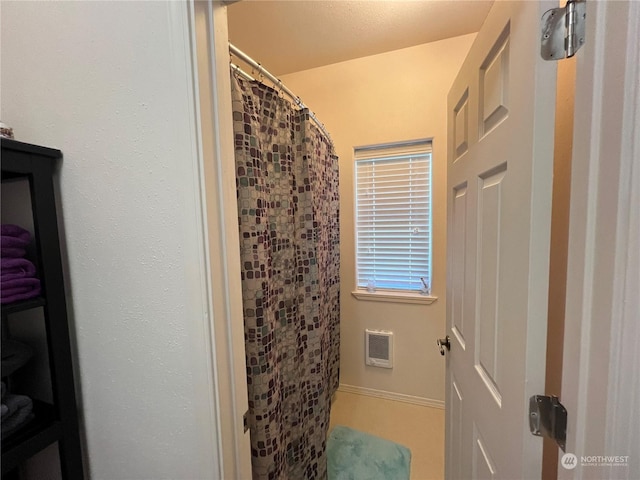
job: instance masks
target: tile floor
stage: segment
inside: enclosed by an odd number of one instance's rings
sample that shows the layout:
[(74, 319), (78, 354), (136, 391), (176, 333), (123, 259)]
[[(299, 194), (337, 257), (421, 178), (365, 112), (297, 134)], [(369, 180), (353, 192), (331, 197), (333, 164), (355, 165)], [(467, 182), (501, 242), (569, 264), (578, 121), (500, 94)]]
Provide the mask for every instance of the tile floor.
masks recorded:
[(330, 429), (335, 425), (343, 425), (391, 440), (409, 448), (412, 452), (411, 471), (411, 480), (438, 480), (444, 478), (444, 409), (439, 409), (338, 391), (332, 407)]

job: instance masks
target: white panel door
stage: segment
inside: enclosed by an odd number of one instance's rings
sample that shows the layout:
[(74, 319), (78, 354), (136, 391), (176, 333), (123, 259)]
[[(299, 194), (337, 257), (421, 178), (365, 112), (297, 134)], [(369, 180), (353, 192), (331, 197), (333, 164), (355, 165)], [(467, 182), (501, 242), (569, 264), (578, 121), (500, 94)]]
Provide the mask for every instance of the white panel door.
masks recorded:
[(545, 11), (558, 5), (551, 2), (498, 1), (493, 5), (448, 95), (448, 246), (447, 333), (450, 337), (451, 349), (447, 355), (446, 436), (447, 447), (446, 474), (447, 479), (496, 478), (510, 479), (541, 478), (542, 439), (530, 435), (528, 424), (528, 400), (531, 395), (544, 393), (549, 249), (551, 206), (556, 63), (543, 61), (540, 56), (540, 18)]

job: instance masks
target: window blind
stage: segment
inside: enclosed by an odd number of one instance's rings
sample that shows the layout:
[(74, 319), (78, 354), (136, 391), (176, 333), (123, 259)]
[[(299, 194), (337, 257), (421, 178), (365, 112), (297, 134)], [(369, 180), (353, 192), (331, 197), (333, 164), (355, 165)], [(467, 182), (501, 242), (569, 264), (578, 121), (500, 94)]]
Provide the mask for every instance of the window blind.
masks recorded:
[[(430, 141), (417, 141), (409, 143), (359, 148), (355, 148), (356, 218), (356, 248), (357, 284), (358, 288), (410, 291), (429, 291), (431, 283), (431, 166), (432, 149)], [(428, 287), (423, 287), (422, 277)]]

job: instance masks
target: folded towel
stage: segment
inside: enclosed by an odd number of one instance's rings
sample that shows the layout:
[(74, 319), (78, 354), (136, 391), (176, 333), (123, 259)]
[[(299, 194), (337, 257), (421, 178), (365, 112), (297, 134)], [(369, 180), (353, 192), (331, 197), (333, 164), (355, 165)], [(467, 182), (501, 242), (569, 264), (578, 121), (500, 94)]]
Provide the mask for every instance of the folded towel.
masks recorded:
[(31, 240), (31, 236), (30, 232), (23, 228), (17, 225), (9, 224), (2, 224), (0, 227), (0, 236), (2, 237), (0, 241), (4, 247), (5, 237), (9, 237), (20, 240), (24, 244), (20, 245), (6, 245), (9, 246), (25, 246), (29, 244)]
[(32, 277), (13, 278), (5, 280), (4, 275), (0, 275), (0, 293), (4, 296), (6, 292), (15, 289), (26, 289), (24, 288), (32, 289), (40, 287), (40, 279)]
[(16, 413), (21, 409), (32, 406), (32, 400), (28, 397), (24, 395), (7, 394), (1, 403), (7, 407), (7, 413), (1, 417), (4, 423), (5, 418), (12, 415)]
[[(3, 340), (1, 344), (1, 374), (3, 378), (10, 375), (23, 366), (24, 366), (33, 355), (33, 351), (30, 346), (14, 340)], [(3, 398), (6, 391), (6, 387), (3, 382), (2, 387)]]
[(35, 278), (16, 278), (6, 281), (0, 276), (0, 304), (7, 304), (22, 300), (25, 300), (37, 297), (41, 292), (41, 284), (39, 279)]
[(26, 237), (15, 237), (4, 235), (0, 236), (0, 247), (12, 247), (23, 248), (30, 244), (30, 238), (26, 239)]
[(0, 303), (4, 305), (9, 304), (20, 301), (28, 300), (36, 297), (40, 295), (41, 290), (39, 287), (35, 289), (14, 289), (9, 293), (2, 291), (0, 298)]
[(5, 258), (21, 258), (26, 256), (26, 251), (24, 248), (12, 247), (6, 247), (3, 245), (0, 249), (0, 257)]
[(35, 268), (33, 263), (27, 259), (23, 258), (4, 258), (4, 257), (0, 259), (0, 273), (14, 273), (23, 269)]
[(9, 435), (25, 425), (34, 418), (33, 412), (33, 403), (30, 398), (22, 395), (14, 395), (8, 394), (2, 402), (2, 405), (7, 407), (6, 412), (2, 414), (1, 423), (1, 434), (2, 441)]
[(0, 274), (0, 282), (21, 278), (36, 277), (36, 267), (32, 262), (24, 258), (3, 258), (0, 262), (1, 263)]

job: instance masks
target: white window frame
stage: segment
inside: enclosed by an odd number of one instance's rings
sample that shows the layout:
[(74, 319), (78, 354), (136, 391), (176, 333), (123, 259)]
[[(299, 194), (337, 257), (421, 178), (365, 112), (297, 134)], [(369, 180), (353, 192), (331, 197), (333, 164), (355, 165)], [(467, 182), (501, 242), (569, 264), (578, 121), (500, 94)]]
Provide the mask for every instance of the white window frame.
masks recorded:
[(416, 290), (408, 290), (381, 288), (377, 287), (372, 292), (364, 286), (358, 285), (358, 235), (358, 185), (357, 166), (358, 162), (410, 154), (415, 153), (429, 153), (431, 156), (429, 160), (429, 210), (428, 225), (429, 231), (428, 242), (429, 246), (428, 269), (428, 283), (431, 291), (433, 278), (432, 255), (433, 238), (432, 223), (433, 213), (432, 208), (433, 166), (433, 151), (432, 138), (359, 147), (354, 148), (354, 209), (355, 269), (355, 287), (351, 294), (357, 299), (362, 300), (403, 303), (430, 304), (438, 299), (429, 292), (420, 292)]

